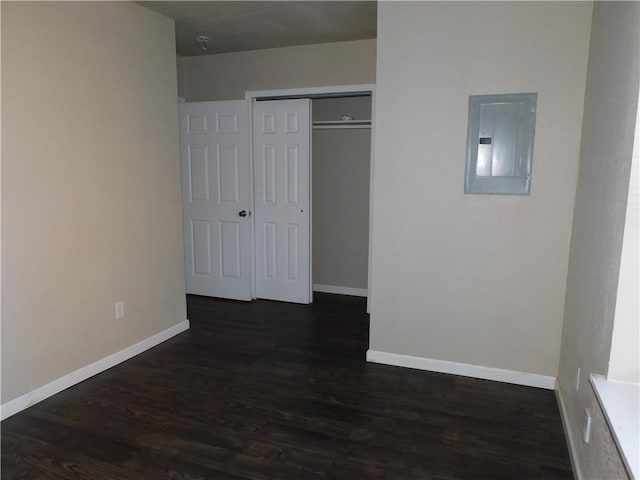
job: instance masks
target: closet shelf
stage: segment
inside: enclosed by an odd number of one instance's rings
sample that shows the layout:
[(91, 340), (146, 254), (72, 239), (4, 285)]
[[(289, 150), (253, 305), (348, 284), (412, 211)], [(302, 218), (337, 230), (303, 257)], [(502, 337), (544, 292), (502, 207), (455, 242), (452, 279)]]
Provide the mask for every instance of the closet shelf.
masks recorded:
[(314, 129), (362, 129), (371, 128), (371, 120), (337, 120), (335, 121), (314, 121), (312, 125)]

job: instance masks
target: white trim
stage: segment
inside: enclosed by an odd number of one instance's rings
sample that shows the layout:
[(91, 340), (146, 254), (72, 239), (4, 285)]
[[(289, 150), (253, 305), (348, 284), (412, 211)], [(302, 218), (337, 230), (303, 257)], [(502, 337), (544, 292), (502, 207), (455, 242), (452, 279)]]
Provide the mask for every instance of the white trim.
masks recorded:
[(373, 241), (374, 197), (375, 154), (376, 132), (376, 113), (377, 109), (375, 84), (371, 91), (371, 122), (370, 145), (370, 161), (369, 184), (369, 227), (368, 260), (368, 277), (367, 282), (368, 292), (366, 310), (367, 313), (371, 314), (373, 292), (372, 294), (373, 264)]
[(476, 378), (547, 389), (554, 389), (556, 377), (516, 371), (469, 364), (412, 356), (372, 350), (368, 350), (366, 356), (368, 362), (405, 367), (429, 371), (452, 374)]
[(638, 408), (640, 397), (640, 386), (634, 383), (622, 382), (607, 379), (601, 375), (591, 374), (589, 378), (595, 394), (628, 473), (631, 479), (636, 480), (640, 479), (640, 443), (639, 439), (640, 419)]
[(342, 85), (318, 87), (310, 87), (286, 89), (245, 91), (245, 98), (249, 99), (258, 98), (264, 98), (287, 97), (300, 96), (304, 97), (309, 96), (313, 97), (318, 96), (346, 93), (353, 94), (363, 93), (364, 94), (373, 93), (376, 84), (357, 84), (355, 85)]
[(312, 130), (313, 120), (313, 102), (308, 98), (309, 114), (309, 149), (308, 153), (309, 157), (309, 232), (309, 293), (308, 292), (309, 304), (313, 303), (313, 209), (313, 146), (313, 134)]
[(124, 349), (81, 368), (31, 391), (15, 399), (2, 404), (0, 408), (0, 418), (3, 420), (43, 400), (104, 371), (137, 355), (189, 329), (190, 325), (187, 319), (173, 326)]
[(565, 406), (561, 390), (558, 382), (556, 380), (555, 390), (556, 398), (559, 406), (560, 414), (567, 444), (574, 475), (576, 480), (583, 480), (584, 478), (578, 462), (578, 457), (576, 445), (573, 437), (568, 415)]
[(355, 296), (363, 297), (367, 297), (368, 293), (367, 289), (338, 286), (317, 284), (313, 284), (313, 291), (323, 293), (337, 294)]
[(253, 149), (254, 145), (253, 138), (253, 102), (250, 98), (246, 97), (245, 98), (247, 109), (247, 113), (249, 136), (249, 146), (250, 182), (250, 210), (253, 214), (250, 219), (251, 234), (250, 241), (251, 247), (250, 251), (251, 273), (251, 297), (253, 300), (257, 299), (256, 291), (257, 291), (256, 269), (255, 226), (255, 194), (254, 171), (254, 158)]

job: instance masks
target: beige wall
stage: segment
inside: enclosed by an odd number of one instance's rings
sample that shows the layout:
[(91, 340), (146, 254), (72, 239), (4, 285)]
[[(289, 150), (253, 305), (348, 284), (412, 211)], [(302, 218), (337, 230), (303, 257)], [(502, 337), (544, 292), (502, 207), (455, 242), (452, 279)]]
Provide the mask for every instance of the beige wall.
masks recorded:
[(185, 81), (185, 96), (188, 101), (202, 101), (243, 99), (247, 90), (257, 90), (375, 83), (376, 47), (376, 40), (360, 40), (356, 41), (289, 47), (223, 54), (183, 57)]
[[(589, 374), (607, 374), (609, 360), (624, 224), (639, 86), (640, 50), (639, 32), (640, 6), (637, 2), (605, 3), (596, 2), (594, 8), (579, 171), (569, 264), (559, 378), (560, 390), (568, 416), (569, 432), (577, 447), (577, 459), (584, 478), (627, 478), (588, 379)], [(594, 416), (591, 444), (586, 445), (581, 441), (582, 423), (585, 408), (589, 408)], [(576, 371), (581, 368), (580, 388), (576, 392)]]
[(177, 81), (177, 95), (184, 98), (184, 58), (180, 56), (176, 55), (176, 59)]
[[(2, 403), (8, 401), (185, 320), (186, 315), (183, 263), (174, 23), (133, 3), (68, 2), (22, 3), (2, 2), (2, 280)], [(114, 318), (114, 303), (123, 299), (127, 316), (118, 322)]]
[[(374, 172), (372, 306), (370, 349), (375, 350), (552, 376), (557, 374), (586, 72), (591, 12), (591, 3), (485, 2), (381, 2), (378, 8), (378, 43), (376, 129)], [(468, 98), (472, 94), (539, 92), (531, 196), (469, 195), (463, 194)]]
[[(328, 130), (313, 130), (312, 184), (313, 284), (366, 289), (368, 284), (369, 200), (371, 140), (371, 131), (367, 129), (332, 129)], [(371, 97), (313, 99), (313, 120), (339, 120), (342, 114), (350, 114), (356, 119), (371, 119)]]

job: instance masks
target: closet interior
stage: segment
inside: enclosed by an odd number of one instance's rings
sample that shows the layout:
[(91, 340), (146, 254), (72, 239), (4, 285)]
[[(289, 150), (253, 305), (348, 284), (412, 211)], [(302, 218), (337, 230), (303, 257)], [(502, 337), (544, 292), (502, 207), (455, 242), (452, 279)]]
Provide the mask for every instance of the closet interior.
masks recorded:
[(369, 213), (370, 193), (371, 121), (372, 107), (370, 95), (312, 98), (312, 234), (313, 290), (366, 296), (368, 281)]

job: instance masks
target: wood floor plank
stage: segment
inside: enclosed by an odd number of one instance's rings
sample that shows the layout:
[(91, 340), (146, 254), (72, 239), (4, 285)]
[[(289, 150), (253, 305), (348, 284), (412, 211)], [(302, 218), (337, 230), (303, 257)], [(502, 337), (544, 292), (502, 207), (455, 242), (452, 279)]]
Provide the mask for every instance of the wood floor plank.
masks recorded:
[(364, 360), (368, 342), (368, 319), (363, 298), (316, 293), (314, 305), (307, 306), (266, 301), (240, 302), (188, 296), (190, 330), (128, 361), (36, 405), (2, 422), (2, 479), (218, 479), (223, 480), (324, 479), (442, 480), (447, 479), (573, 479), (557, 404), (552, 391), (368, 363)]

